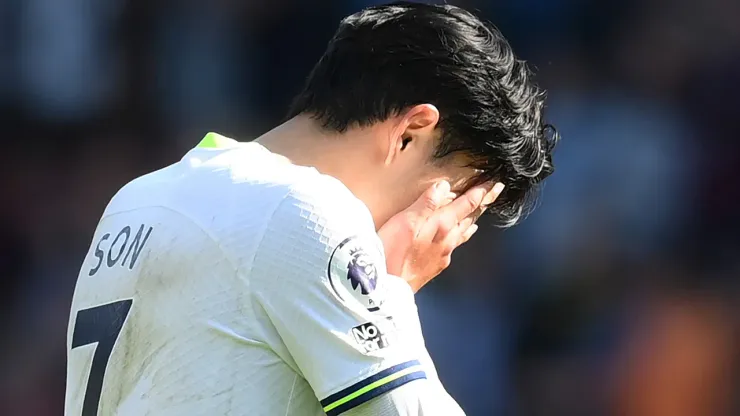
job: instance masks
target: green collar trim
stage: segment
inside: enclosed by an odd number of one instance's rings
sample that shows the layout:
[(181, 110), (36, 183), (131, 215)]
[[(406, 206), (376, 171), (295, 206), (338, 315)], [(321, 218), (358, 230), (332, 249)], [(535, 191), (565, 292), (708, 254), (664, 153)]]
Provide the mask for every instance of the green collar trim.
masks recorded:
[(231, 147), (238, 143), (236, 140), (229, 138), (213, 132), (209, 132), (200, 142), (196, 147), (198, 148), (217, 149), (221, 149)]

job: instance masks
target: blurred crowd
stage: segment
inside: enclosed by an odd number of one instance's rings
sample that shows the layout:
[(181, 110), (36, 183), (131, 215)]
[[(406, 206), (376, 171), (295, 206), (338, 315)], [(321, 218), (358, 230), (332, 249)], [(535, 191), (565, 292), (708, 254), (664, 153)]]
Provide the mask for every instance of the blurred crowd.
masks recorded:
[[(500, 231), (486, 226), (453, 260), (453, 267), (419, 294), (418, 301), (427, 343), (445, 385), (471, 416), (529, 415), (740, 416), (740, 141), (737, 136), (740, 117), (740, 2), (729, 0), (633, 0), (611, 1), (561, 0), (450, 1), (479, 11), (503, 30), (519, 55), (532, 63), (549, 94), (548, 117), (564, 138), (555, 155), (557, 172), (548, 180), (533, 215), (512, 230)], [(247, 141), (277, 124), (342, 17), (374, 2), (369, 0), (1, 0), (0, 5), (0, 123), (2, 136), (0, 191), (0, 275), (3, 283), (0, 322), (0, 415), (59, 415), (64, 398), (66, 324), (76, 277), (95, 226), (110, 196), (129, 179), (176, 161), (209, 130)]]

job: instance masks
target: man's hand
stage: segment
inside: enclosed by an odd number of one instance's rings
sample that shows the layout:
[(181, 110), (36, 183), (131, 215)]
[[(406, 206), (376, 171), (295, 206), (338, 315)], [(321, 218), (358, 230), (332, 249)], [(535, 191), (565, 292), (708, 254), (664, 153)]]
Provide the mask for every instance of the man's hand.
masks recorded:
[(505, 186), (500, 183), (483, 185), (472, 188), (459, 197), (450, 192), (450, 184), (444, 180), (430, 188), (411, 206), (393, 217), (377, 232), (384, 244), (388, 272), (406, 280), (415, 293), (450, 265), (452, 251), (470, 239), (478, 228), (475, 222), (482, 213), (498, 196)]

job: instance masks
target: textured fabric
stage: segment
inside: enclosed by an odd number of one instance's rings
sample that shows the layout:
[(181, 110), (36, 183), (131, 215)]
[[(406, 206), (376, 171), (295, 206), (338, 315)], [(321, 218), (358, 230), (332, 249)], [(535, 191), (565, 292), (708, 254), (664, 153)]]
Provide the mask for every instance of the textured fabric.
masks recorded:
[(424, 345), (412, 291), (405, 282), (386, 273), (384, 254), (368, 209), (340, 182), (311, 168), (293, 166), (255, 143), (244, 144), (220, 138), (190, 151), (180, 162), (130, 182), (116, 194), (104, 212), (80, 272), (69, 321), (66, 414), (173, 415), (308, 415), (337, 414), (370, 401), (376, 396), (421, 378), (442, 388)]

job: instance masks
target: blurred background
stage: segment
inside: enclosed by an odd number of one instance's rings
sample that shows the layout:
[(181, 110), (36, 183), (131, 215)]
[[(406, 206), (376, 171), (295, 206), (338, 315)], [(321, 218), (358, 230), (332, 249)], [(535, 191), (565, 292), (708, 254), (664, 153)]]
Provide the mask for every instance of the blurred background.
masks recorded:
[[(501, 232), (486, 226), (454, 259), (453, 267), (418, 296), (427, 343), (444, 383), (470, 415), (546, 415), (711, 416), (740, 415), (740, 141), (738, 137), (740, 116), (740, 2), (731, 0), (499, 0), (450, 2), (476, 9), (499, 26), (521, 56), (536, 66), (541, 84), (549, 90), (549, 118), (564, 136), (556, 154), (557, 170), (545, 186), (537, 211), (519, 227)], [(367, 0), (0, 0), (0, 170), (0, 295), (0, 415), (61, 415), (64, 400), (66, 327), (76, 276), (100, 215), (115, 190), (134, 177), (176, 161), (209, 130), (248, 141), (277, 124), (342, 17), (375, 2)]]

